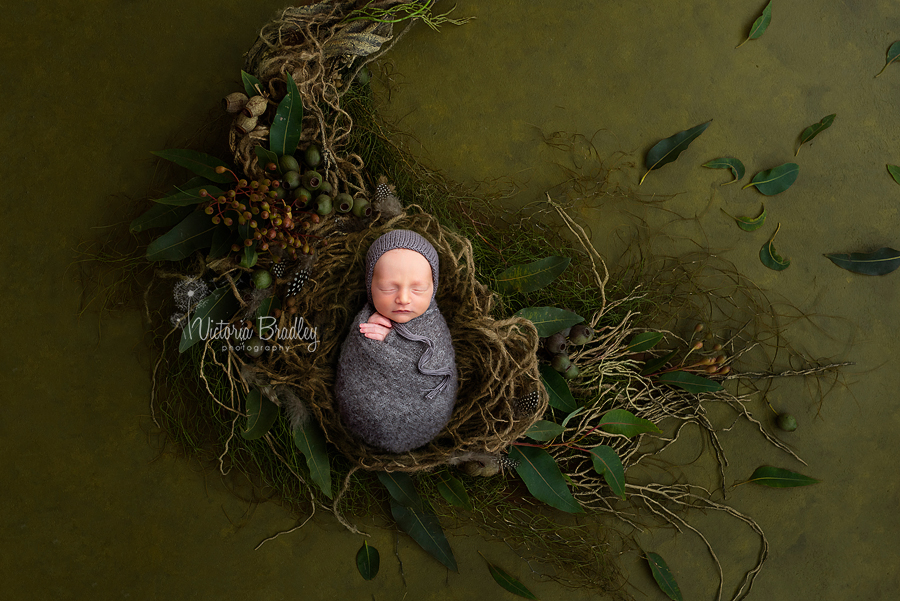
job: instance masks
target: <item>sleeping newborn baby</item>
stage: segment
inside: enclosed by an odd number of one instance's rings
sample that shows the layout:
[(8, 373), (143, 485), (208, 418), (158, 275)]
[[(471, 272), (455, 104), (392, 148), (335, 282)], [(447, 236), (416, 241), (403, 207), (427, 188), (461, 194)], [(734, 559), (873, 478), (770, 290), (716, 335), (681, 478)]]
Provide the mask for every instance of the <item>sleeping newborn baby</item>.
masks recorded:
[(342, 347), (337, 372), (335, 392), (343, 424), (346, 428), (368, 444), (393, 453), (409, 451), (430, 442), (451, 419), (458, 387), (455, 357), (448, 327), (435, 302), (439, 265), (437, 251), (424, 237), (410, 230), (395, 230), (381, 236), (369, 248), (366, 259), (366, 284), (368, 302), (358, 314)]

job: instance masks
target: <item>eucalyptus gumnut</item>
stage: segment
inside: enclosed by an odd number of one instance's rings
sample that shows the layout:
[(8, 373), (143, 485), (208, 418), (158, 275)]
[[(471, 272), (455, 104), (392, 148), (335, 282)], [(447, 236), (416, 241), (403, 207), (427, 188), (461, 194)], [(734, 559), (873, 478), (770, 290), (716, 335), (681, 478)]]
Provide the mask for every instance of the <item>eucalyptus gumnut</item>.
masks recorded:
[(348, 213), (353, 207), (354, 202), (353, 198), (350, 194), (346, 193), (341, 193), (335, 197), (334, 201), (337, 206), (337, 211), (341, 213)]
[(299, 187), (294, 190), (293, 194), (293, 198), (300, 203), (304, 207), (311, 201), (312, 197), (312, 192), (304, 187)]
[(314, 168), (319, 166), (322, 161), (321, 151), (317, 145), (312, 144), (304, 151), (304, 161), (309, 167)]
[(284, 181), (290, 189), (294, 189), (301, 185), (301, 177), (298, 171), (288, 171), (284, 173), (283, 179)]
[(323, 180), (318, 190), (321, 193), (332, 194), (333, 190), (333, 185), (326, 180)]
[(558, 372), (563, 373), (573, 364), (567, 355), (563, 353), (558, 353), (560, 354), (555, 354), (551, 360), (551, 367)]
[(296, 172), (300, 172), (300, 167), (299, 163), (293, 156), (289, 155), (283, 155), (278, 160), (280, 169), (283, 174), (291, 171)]
[(256, 269), (252, 275), (252, 282), (256, 289), (265, 289), (272, 285), (273, 280), (271, 275), (266, 269)]
[(372, 211), (370, 204), (365, 198), (359, 198), (354, 200), (352, 211), (355, 216), (360, 218), (364, 218), (370, 216)]
[(330, 214), (332, 211), (332, 198), (326, 194), (320, 194), (316, 199), (316, 213), (323, 216)]
[(562, 372), (562, 376), (566, 379), (573, 379), (580, 375), (580, 371), (578, 367), (574, 363), (570, 363), (568, 367)]
[(246, 341), (244, 347), (246, 352), (250, 357), (257, 358), (263, 354), (264, 350), (264, 343), (259, 337), (253, 337)]
[(562, 353), (566, 350), (567, 344), (565, 336), (561, 333), (557, 333), (547, 337), (544, 341), (544, 348), (552, 354), (557, 354)]
[(788, 432), (792, 432), (796, 430), (798, 425), (796, 420), (794, 416), (788, 413), (783, 413), (778, 415), (776, 422), (777, 426), (782, 430)]
[(582, 345), (588, 343), (593, 338), (594, 332), (591, 327), (583, 324), (579, 324), (572, 327), (568, 338), (570, 343), (577, 345)]
[(307, 171), (304, 175), (302, 181), (304, 187), (312, 191), (317, 191), (321, 185), (323, 181), (322, 175), (315, 171)]
[(358, 74), (356, 79), (359, 84), (364, 85), (368, 84), (371, 79), (372, 75), (371, 70), (367, 66), (363, 66), (360, 70)]

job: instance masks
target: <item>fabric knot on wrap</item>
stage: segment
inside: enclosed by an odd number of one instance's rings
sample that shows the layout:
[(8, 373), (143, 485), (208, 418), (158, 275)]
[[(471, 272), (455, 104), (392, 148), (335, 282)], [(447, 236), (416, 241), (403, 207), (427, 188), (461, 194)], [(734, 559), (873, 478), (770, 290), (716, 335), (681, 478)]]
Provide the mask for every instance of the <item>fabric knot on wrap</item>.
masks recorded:
[(423, 342), (428, 346), (418, 361), (417, 366), (420, 373), (432, 376), (443, 376), (441, 382), (426, 393), (426, 398), (432, 399), (446, 389), (449, 383), (451, 378), (455, 376), (455, 370), (448, 367), (433, 369), (426, 366), (434, 355), (434, 344), (432, 340), (425, 336), (416, 335), (407, 328), (405, 324), (394, 323), (393, 330), (408, 340), (416, 342)]

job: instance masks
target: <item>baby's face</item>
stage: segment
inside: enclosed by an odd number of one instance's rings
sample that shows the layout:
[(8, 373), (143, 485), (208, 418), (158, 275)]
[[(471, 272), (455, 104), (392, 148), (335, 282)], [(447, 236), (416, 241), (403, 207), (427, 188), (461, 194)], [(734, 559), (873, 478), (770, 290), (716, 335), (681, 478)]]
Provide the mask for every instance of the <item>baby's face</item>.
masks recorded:
[(407, 249), (394, 249), (385, 253), (378, 259), (373, 272), (371, 291), (375, 308), (378, 313), (398, 323), (405, 323), (423, 314), (429, 307), (433, 292), (433, 281), (431, 267), (425, 257), (415, 251)]

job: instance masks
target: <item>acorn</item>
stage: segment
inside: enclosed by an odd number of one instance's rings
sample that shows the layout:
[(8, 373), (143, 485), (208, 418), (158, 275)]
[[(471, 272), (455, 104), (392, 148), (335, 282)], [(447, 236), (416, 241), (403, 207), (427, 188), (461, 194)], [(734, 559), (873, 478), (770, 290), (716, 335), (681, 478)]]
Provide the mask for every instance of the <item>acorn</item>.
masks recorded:
[(572, 365), (571, 361), (567, 355), (563, 353), (553, 355), (551, 362), (551, 367), (558, 372), (563, 373)]
[(352, 209), (354, 201), (351, 195), (347, 193), (341, 193), (335, 197), (334, 201), (337, 206), (337, 211), (341, 213), (348, 213)]
[(242, 113), (237, 116), (235, 123), (235, 127), (241, 134), (247, 134), (255, 128), (257, 124), (257, 117), (248, 117)]
[(357, 75), (357, 82), (361, 85), (365, 85), (369, 83), (371, 79), (372, 75), (371, 70), (367, 66), (363, 66)]
[(268, 104), (266, 98), (260, 95), (256, 95), (248, 100), (242, 110), (242, 113), (248, 117), (260, 117), (265, 111)]
[(571, 379), (575, 378), (580, 374), (580, 370), (575, 364), (570, 362), (568, 366), (562, 373), (563, 378), (567, 379)]
[(796, 430), (798, 425), (796, 420), (794, 416), (788, 413), (783, 413), (778, 415), (776, 422), (777, 426), (782, 430), (788, 432), (792, 432)]
[(266, 269), (258, 269), (253, 272), (252, 277), (252, 281), (255, 288), (260, 289), (265, 289), (272, 285), (273, 279), (271, 274)]
[(301, 184), (302, 179), (300, 175), (297, 171), (286, 171), (283, 176), (283, 181), (289, 189), (294, 189), (298, 188)]
[(324, 179), (318, 172), (314, 171), (307, 171), (303, 176), (303, 186), (308, 189), (312, 191), (318, 191)]
[(369, 202), (363, 198), (358, 198), (354, 200), (352, 210), (353, 214), (358, 217), (361, 218), (369, 217), (372, 213), (372, 209)]
[(556, 333), (544, 339), (544, 348), (552, 354), (564, 353), (567, 346), (567, 342), (565, 336), (561, 333)]
[(256, 358), (260, 357), (263, 354), (265, 345), (263, 341), (258, 337), (254, 336), (245, 342), (244, 348), (246, 353), (251, 357)]
[(579, 324), (572, 327), (568, 338), (569, 342), (575, 345), (583, 345), (589, 342), (593, 338), (594, 332), (590, 326), (583, 324)]
[(305, 151), (303, 157), (305, 164), (312, 168), (318, 167), (322, 161), (322, 156), (320, 148), (316, 144), (311, 144)]
[(293, 198), (305, 208), (309, 204), (312, 199), (312, 192), (301, 186), (296, 188), (293, 193)]
[(299, 162), (291, 155), (282, 155), (278, 160), (280, 170), (283, 174), (287, 172), (300, 172), (300, 167)]
[(248, 101), (248, 97), (243, 93), (239, 92), (235, 92), (228, 95), (223, 98), (223, 107), (225, 111), (232, 114), (240, 112), (244, 107)]
[(325, 194), (321, 194), (315, 199), (316, 205), (316, 214), (323, 216), (330, 214), (332, 211), (332, 199), (329, 195)]

